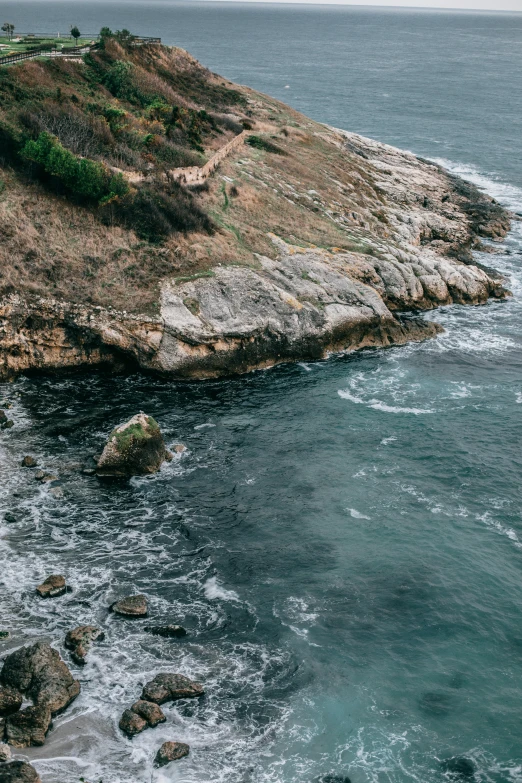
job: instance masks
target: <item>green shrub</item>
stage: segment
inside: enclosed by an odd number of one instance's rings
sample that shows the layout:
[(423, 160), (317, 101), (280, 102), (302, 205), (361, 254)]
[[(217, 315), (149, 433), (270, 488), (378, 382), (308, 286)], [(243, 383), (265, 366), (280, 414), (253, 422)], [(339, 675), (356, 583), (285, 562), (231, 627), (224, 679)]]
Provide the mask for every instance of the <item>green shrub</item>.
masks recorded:
[(246, 143), (255, 148), (276, 154), (282, 155), (286, 155), (286, 151), (279, 147), (263, 137), (252, 135), (246, 139)]
[(85, 158), (79, 158), (61, 145), (57, 138), (46, 132), (39, 134), (37, 141), (31, 140), (26, 143), (21, 152), (22, 158), (39, 164), (46, 173), (59, 179), (68, 190), (77, 195), (88, 200), (102, 202), (125, 195), (129, 189), (121, 174), (111, 175), (101, 163)]

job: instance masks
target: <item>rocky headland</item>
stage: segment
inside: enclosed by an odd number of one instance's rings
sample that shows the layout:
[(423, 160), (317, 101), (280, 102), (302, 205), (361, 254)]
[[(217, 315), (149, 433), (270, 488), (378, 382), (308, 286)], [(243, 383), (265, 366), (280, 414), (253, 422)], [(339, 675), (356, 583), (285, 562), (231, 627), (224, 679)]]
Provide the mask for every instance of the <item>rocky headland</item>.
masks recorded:
[[(228, 154), (206, 168), (205, 181), (175, 186), (197, 216), (206, 214), (210, 222), (165, 229), (154, 238), (115, 211), (110, 226), (102, 207), (79, 203), (33, 168), (20, 169), (15, 156), (5, 161), (0, 175), (6, 186), (0, 200), (0, 254), (2, 262), (0, 313), (0, 376), (6, 378), (25, 371), (105, 365), (121, 368), (128, 365), (180, 378), (212, 377), (274, 365), (279, 362), (320, 358), (333, 351), (393, 345), (435, 336), (440, 327), (417, 317), (418, 312), (453, 303), (476, 305), (508, 294), (498, 274), (473, 262), (472, 250), (483, 247), (480, 239), (500, 240), (510, 228), (510, 215), (491, 198), (436, 165), (390, 146), (316, 123), (272, 99), (211, 74), (182, 51), (159, 46), (126, 51), (113, 40), (100, 55), (90, 55), (89, 67), (114, 69), (114, 58), (127, 59), (130, 73), (143, 81), (145, 71), (163, 96), (141, 109), (104, 75), (104, 95), (112, 90), (114, 107), (127, 122), (148, 123), (147, 151), (115, 168), (138, 196), (141, 188), (163, 187), (171, 174), (159, 165), (159, 148), (171, 143), (172, 127), (162, 115), (163, 107), (178, 101), (209, 125), (196, 144), (202, 163), (226, 145)], [(66, 111), (80, 123), (82, 63), (54, 63), (52, 79), (63, 84), (60, 107), (46, 108), (23, 127), (52, 127), (61, 145), (69, 143), (63, 124), (48, 119)], [(179, 73), (199, 84), (198, 103), (172, 94)], [(49, 79), (50, 64), (33, 62), (11, 68), (24, 85), (32, 72)], [(17, 118), (4, 109), (4, 129)], [(119, 137), (111, 119), (104, 121), (115, 137)], [(174, 123), (178, 148), (182, 125)]]

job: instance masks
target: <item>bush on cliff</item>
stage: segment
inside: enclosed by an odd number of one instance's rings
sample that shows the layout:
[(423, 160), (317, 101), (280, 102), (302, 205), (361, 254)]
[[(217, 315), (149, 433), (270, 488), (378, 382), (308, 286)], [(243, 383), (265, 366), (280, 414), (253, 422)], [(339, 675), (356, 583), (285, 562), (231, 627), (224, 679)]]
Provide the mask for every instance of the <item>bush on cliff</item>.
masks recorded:
[(57, 138), (46, 132), (42, 132), (36, 140), (28, 140), (20, 153), (24, 159), (38, 164), (44, 172), (59, 179), (67, 189), (76, 195), (91, 201), (103, 202), (125, 195), (130, 189), (121, 174), (111, 175), (101, 163), (84, 158), (78, 158), (60, 144)]

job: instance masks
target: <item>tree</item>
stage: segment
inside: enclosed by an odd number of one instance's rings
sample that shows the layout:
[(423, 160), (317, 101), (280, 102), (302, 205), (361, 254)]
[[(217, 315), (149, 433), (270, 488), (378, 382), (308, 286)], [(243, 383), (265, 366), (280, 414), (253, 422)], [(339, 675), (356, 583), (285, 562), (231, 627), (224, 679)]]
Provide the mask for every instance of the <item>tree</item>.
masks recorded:
[(5, 32), (9, 40), (11, 40), (13, 36), (15, 25), (14, 25), (10, 23), (4, 23), (1, 29), (4, 33)]
[(70, 32), (71, 36), (75, 39), (75, 43), (80, 38), (81, 34), (79, 28), (76, 26), (72, 26)]

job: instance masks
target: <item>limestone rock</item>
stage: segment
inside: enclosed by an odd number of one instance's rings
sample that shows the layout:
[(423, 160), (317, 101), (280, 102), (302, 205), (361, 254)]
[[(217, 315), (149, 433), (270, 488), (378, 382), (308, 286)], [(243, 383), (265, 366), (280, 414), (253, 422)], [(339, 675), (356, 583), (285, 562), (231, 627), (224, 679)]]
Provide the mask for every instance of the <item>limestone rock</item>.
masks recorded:
[(44, 744), (46, 735), (51, 725), (51, 710), (47, 704), (28, 707), (8, 717), (6, 721), (6, 738), (9, 744), (18, 747), (26, 747), (34, 745), (39, 746)]
[(0, 686), (0, 716), (6, 716), (18, 711), (21, 707), (23, 702), (23, 696), (17, 689), (7, 685), (8, 686)]
[(147, 626), (143, 629), (149, 633), (167, 638), (180, 638), (187, 635), (187, 631), (181, 626), (173, 624), (168, 625), (154, 626)]
[(113, 613), (126, 617), (133, 618), (146, 616), (148, 612), (148, 606), (146, 596), (139, 594), (132, 596), (126, 597), (112, 604), (110, 609)]
[(67, 587), (65, 579), (62, 575), (51, 575), (40, 585), (36, 589), (37, 593), (43, 598), (49, 598), (61, 596), (67, 592)]
[(127, 422), (115, 428), (111, 434), (97, 464), (97, 475), (103, 477), (129, 477), (135, 475), (146, 475), (158, 471), (162, 464), (169, 456), (159, 427), (155, 420), (143, 413), (138, 413)]
[(123, 712), (119, 722), (119, 727), (127, 736), (131, 737), (145, 730), (148, 726), (147, 721), (136, 713), (128, 709)]
[(77, 697), (80, 691), (80, 683), (74, 679), (68, 668), (61, 658), (58, 652), (45, 642), (38, 642), (33, 645), (20, 648), (5, 658), (3, 668), (0, 674), (0, 682), (4, 685), (13, 687), (32, 699), (36, 705), (48, 708), (53, 715), (65, 709), (73, 699)]
[(186, 698), (192, 698), (202, 696), (204, 692), (203, 686), (180, 674), (160, 673), (145, 685), (142, 692), (141, 699), (161, 704), (171, 701)]
[[(8, 762), (11, 758), (11, 751), (10, 746), (4, 743), (0, 743), (0, 762)], [(0, 779), (1, 777), (1, 767), (0, 769)]]
[(4, 765), (0, 766), (0, 783), (41, 783), (40, 777), (34, 768), (29, 763), (17, 760)]
[(86, 625), (88, 626), (80, 626), (68, 632), (65, 638), (65, 646), (72, 651), (72, 657), (75, 662), (80, 665), (84, 665), (86, 661), (86, 656), (93, 642), (104, 639), (104, 634), (102, 630), (94, 626)]
[(186, 743), (169, 741), (162, 744), (157, 753), (155, 759), (155, 765), (161, 767), (166, 765), (175, 760), (181, 759), (189, 754), (190, 748)]

